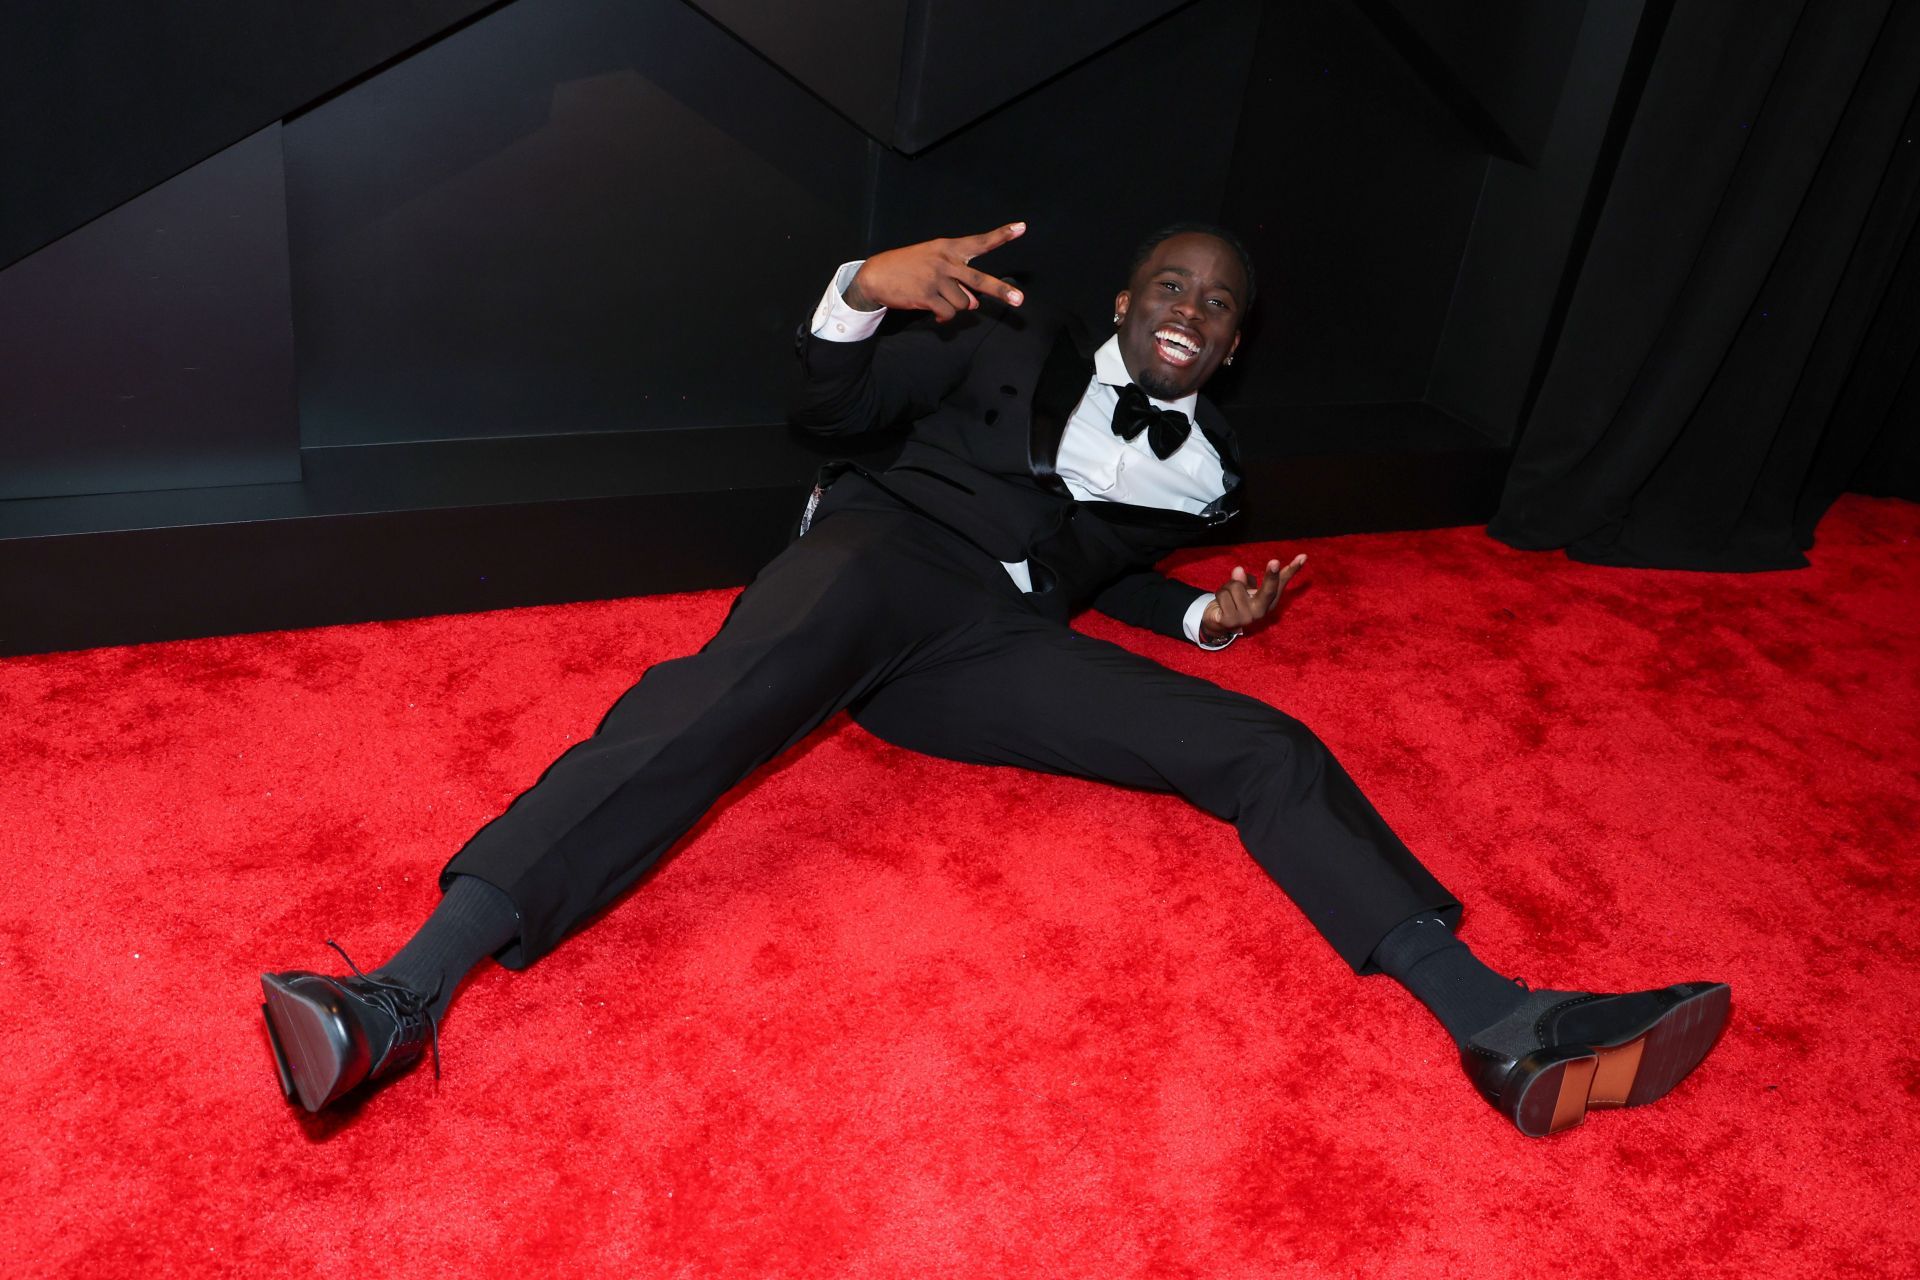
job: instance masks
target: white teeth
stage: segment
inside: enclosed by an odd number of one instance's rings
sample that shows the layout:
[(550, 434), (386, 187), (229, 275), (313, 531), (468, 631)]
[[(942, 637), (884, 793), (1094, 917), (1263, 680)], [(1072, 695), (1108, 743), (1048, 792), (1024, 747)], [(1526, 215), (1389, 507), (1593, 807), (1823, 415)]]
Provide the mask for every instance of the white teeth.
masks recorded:
[(1170, 363), (1183, 366), (1197, 359), (1199, 351), (1199, 344), (1181, 334), (1170, 331), (1159, 331), (1154, 334), (1162, 359)]

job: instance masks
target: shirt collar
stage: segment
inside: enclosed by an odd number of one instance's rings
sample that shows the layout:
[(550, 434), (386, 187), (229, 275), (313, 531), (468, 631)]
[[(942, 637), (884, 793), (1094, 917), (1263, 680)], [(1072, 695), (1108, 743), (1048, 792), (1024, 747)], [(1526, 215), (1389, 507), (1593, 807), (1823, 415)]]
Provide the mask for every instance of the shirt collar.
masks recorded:
[[(1132, 383), (1133, 379), (1125, 365), (1119, 349), (1118, 335), (1113, 335), (1099, 348), (1094, 357), (1095, 376), (1103, 384), (1122, 388)], [(1149, 397), (1150, 403), (1160, 408), (1177, 410), (1193, 420), (1198, 397), (1197, 392), (1171, 402)]]

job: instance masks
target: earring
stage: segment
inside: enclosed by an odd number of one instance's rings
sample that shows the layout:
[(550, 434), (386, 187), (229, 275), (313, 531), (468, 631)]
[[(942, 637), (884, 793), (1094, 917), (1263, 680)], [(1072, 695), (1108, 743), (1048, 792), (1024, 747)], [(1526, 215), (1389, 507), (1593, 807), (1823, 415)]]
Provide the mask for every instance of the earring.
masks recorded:
[(1228, 366), (1231, 366), (1233, 362), (1233, 357), (1230, 355), (1224, 359), (1223, 363)]
[(1121, 318), (1118, 312), (1115, 312), (1112, 319), (1113, 324), (1117, 327), (1121, 321)]

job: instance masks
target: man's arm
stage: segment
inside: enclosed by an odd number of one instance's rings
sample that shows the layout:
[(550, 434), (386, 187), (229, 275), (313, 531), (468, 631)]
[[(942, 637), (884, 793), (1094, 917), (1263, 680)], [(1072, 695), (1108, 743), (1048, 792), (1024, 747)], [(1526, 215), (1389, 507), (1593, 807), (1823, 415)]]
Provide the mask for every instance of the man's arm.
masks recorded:
[(1278, 560), (1269, 561), (1265, 577), (1258, 586), (1252, 586), (1243, 567), (1236, 567), (1226, 584), (1210, 594), (1149, 569), (1126, 574), (1102, 590), (1092, 602), (1095, 609), (1119, 620), (1175, 639), (1187, 639), (1207, 649), (1223, 648), (1241, 633), (1265, 623), (1272, 614), (1287, 583), (1305, 563), (1304, 553), (1283, 568)]
[[(981, 295), (1018, 307), (1024, 299), (1015, 287), (971, 267), (971, 260), (1023, 234), (1025, 223), (1011, 223), (981, 235), (929, 241), (877, 254), (861, 263), (842, 289), (837, 279), (811, 328), (801, 333), (798, 346), (805, 378), (789, 412), (794, 424), (821, 435), (845, 435), (880, 429), (927, 414), (961, 381), (984, 327), (945, 328), (945, 322), (979, 307)], [(917, 325), (877, 340), (871, 337), (878, 316), (894, 310), (927, 312), (936, 324)]]
[(1188, 616), (1196, 603), (1213, 601), (1211, 595), (1150, 569), (1143, 569), (1122, 576), (1103, 589), (1092, 601), (1092, 607), (1101, 613), (1131, 625), (1176, 639), (1198, 640), (1197, 633), (1187, 627)]

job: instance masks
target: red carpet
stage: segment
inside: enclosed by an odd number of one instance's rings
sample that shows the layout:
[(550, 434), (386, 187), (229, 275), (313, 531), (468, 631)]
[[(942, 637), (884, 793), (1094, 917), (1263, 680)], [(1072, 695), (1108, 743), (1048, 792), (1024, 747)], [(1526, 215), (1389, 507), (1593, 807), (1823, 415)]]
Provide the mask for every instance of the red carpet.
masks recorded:
[[(840, 720), (739, 792), (640, 890), (527, 974), (482, 967), (444, 1026), (444, 1079), (417, 1069), (348, 1110), (313, 1122), (280, 1102), (256, 1006), (261, 968), (333, 966), (327, 935), (373, 965), (431, 908), (438, 865), (653, 661), (695, 648), (720, 621), (728, 592), (98, 651), (0, 662), (3, 1074), (0, 1264), (9, 1275), (615, 1275), (687, 1277), (1896, 1276), (1920, 1273), (1920, 1035), (1914, 835), (1920, 815), (1920, 507), (1849, 497), (1823, 523), (1811, 570), (1752, 577), (1619, 571), (1511, 551), (1472, 529), (1316, 541), (1281, 626), (1215, 656), (1089, 618), (1087, 628), (1274, 702), (1312, 724), (1468, 908), (1464, 934), (1484, 957), (1539, 984), (1632, 988), (1700, 977), (1734, 984), (1733, 1023), (1704, 1068), (1656, 1108), (1601, 1114), (1554, 1140), (1522, 1140), (1465, 1086), (1441, 1029), (1387, 979), (1354, 980), (1220, 825), (1170, 798), (915, 758)], [(1210, 551), (1178, 571), (1212, 583), (1233, 561)]]

